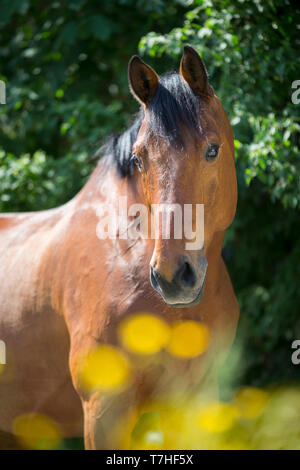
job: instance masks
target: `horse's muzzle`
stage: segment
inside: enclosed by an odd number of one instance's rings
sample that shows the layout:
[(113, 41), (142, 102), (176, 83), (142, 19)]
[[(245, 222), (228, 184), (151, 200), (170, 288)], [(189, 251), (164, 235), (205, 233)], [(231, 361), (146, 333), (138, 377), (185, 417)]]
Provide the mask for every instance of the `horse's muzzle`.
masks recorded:
[(207, 262), (205, 257), (200, 257), (196, 267), (188, 258), (182, 258), (178, 264), (177, 269), (170, 283), (158, 270), (156, 270), (150, 264), (150, 279), (152, 286), (163, 298), (166, 303), (172, 307), (181, 308), (190, 307), (199, 303), (203, 295), (206, 272)]

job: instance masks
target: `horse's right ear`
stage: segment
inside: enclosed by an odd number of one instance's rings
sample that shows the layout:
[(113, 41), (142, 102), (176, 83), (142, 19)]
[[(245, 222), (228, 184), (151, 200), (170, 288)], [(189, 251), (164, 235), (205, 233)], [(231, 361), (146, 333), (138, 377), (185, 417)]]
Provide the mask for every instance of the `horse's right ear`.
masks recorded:
[(130, 88), (135, 98), (143, 104), (147, 106), (147, 105), (155, 93), (157, 89), (159, 81), (158, 77), (155, 71), (149, 66), (142, 61), (139, 57), (135, 55), (131, 59), (128, 66), (128, 77)]

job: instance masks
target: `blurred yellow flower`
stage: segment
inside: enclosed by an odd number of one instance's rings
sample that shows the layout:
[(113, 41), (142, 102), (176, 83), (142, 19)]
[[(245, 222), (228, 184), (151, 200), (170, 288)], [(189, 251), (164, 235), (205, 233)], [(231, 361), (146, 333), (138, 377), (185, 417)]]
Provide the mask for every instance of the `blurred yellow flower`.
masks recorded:
[(117, 391), (121, 387), (125, 385), (129, 378), (130, 374), (130, 363), (126, 356), (117, 348), (113, 346), (103, 344), (88, 353), (82, 360), (80, 371), (80, 377), (82, 385), (88, 390), (99, 389), (106, 391)]
[(132, 352), (143, 355), (154, 354), (161, 350), (168, 342), (170, 334), (170, 329), (166, 322), (151, 314), (143, 313), (145, 314), (139, 314), (132, 316), (121, 323), (119, 330), (119, 334), (122, 342), (125, 347)]
[(210, 341), (210, 334), (208, 328), (204, 324), (198, 323), (194, 321), (183, 321), (185, 322), (178, 323), (174, 325), (171, 331), (170, 341), (168, 345), (168, 351), (173, 355), (185, 358), (192, 358), (202, 354), (206, 351)]
[(197, 422), (201, 428), (207, 431), (214, 433), (221, 433), (226, 431), (233, 427), (239, 417), (239, 412), (237, 408), (231, 404), (218, 402), (214, 402), (206, 405), (200, 411), (197, 417)]
[(268, 403), (268, 393), (264, 391), (257, 388), (251, 387), (247, 387), (238, 391), (235, 397), (234, 401), (234, 405), (239, 409), (242, 418), (252, 419), (257, 417), (262, 414)]
[(13, 425), (13, 432), (16, 437), (24, 448), (36, 450), (50, 450), (56, 448), (60, 442), (61, 438), (61, 432), (59, 426), (55, 421), (44, 415), (36, 413), (32, 414), (23, 414), (15, 418)]

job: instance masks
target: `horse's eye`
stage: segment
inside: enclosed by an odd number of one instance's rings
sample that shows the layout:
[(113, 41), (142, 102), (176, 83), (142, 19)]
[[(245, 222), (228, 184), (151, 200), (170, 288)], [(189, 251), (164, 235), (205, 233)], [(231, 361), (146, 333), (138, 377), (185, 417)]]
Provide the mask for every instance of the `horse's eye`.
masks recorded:
[(141, 173), (142, 170), (142, 164), (140, 158), (135, 154), (132, 155), (132, 160), (133, 162), (138, 168)]
[(219, 145), (215, 144), (209, 144), (205, 152), (205, 157), (206, 161), (210, 162), (214, 160), (218, 155), (219, 149)]

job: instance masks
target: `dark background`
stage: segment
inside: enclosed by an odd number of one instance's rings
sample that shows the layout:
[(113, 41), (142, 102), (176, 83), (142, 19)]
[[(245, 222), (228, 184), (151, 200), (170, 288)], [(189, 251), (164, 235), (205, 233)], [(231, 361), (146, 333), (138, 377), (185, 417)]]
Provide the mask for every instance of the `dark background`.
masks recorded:
[(299, 27), (300, 11), (296, 1), (278, 0), (224, 0), (212, 2), (207, 0), (101, 0), (38, 1), (30, 0), (2, 0), (0, 10), (0, 78), (7, 83), (7, 105), (0, 105), (0, 212), (38, 210), (62, 204), (73, 196), (86, 181), (95, 163), (90, 158), (107, 136), (126, 127), (139, 107), (129, 93), (127, 81), (127, 62), (137, 52), (160, 73), (178, 68), (184, 43), (189, 43), (202, 55), (209, 71), (211, 83), (229, 114), (235, 135), (239, 192), (237, 216), (227, 234), (224, 253), (241, 308), (241, 319), (237, 339), (243, 346), (237, 383), (261, 386), (273, 383), (291, 381), (300, 376), (299, 366), (291, 364), (291, 342), (300, 337), (300, 273), (299, 210), (300, 206), (299, 105), (291, 103), (292, 82), (300, 78), (299, 63)]

